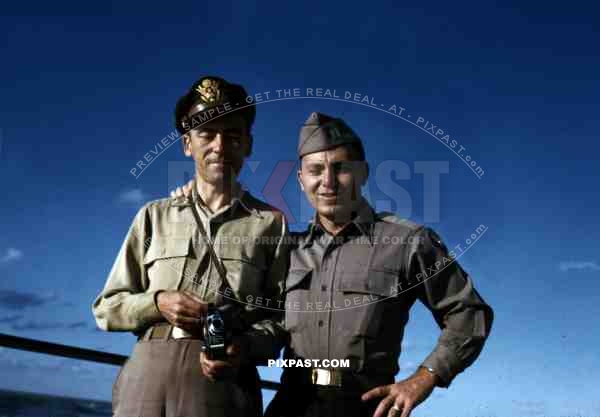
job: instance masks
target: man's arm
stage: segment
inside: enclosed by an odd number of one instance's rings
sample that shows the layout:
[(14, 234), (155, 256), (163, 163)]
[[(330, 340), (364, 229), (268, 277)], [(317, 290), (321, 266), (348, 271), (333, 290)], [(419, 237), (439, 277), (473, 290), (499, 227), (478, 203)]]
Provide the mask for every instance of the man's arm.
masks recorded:
[(157, 306), (155, 298), (157, 292), (145, 292), (148, 286), (147, 276), (143, 260), (147, 245), (151, 236), (148, 214), (146, 204), (137, 214), (129, 230), (110, 273), (104, 288), (94, 302), (92, 308), (97, 324), (101, 329), (111, 331), (140, 331), (149, 325), (162, 319), (162, 315)]
[(425, 359), (421, 366), (435, 373), (439, 378), (441, 387), (448, 387), (456, 375), (472, 364), (480, 353), (491, 330), (493, 318), (493, 311), (477, 292), (471, 279), (462, 269), (456, 260), (451, 257), (443, 243), (434, 231), (428, 228), (421, 228), (416, 233), (416, 238), (408, 259), (409, 277), (416, 282), (422, 281), (415, 289), (418, 297), (432, 313), (442, 332), (434, 351)]
[(171, 324), (193, 333), (199, 332), (202, 322), (202, 317), (206, 312), (206, 304), (192, 293), (164, 288), (151, 291), (147, 291), (149, 285), (144, 256), (151, 243), (152, 235), (152, 228), (147, 205), (137, 213), (110, 273), (104, 289), (94, 302), (92, 309), (99, 327), (105, 330), (114, 331), (130, 331), (137, 333), (157, 322), (166, 320)]
[(388, 413), (403, 417), (408, 417), (414, 408), (429, 397), (435, 386), (448, 387), (454, 377), (472, 363), (479, 354), (490, 331), (493, 318), (493, 311), (483, 300), (476, 291), (470, 278), (450, 256), (438, 236), (431, 229), (419, 228), (415, 234), (416, 239), (408, 239), (414, 242), (407, 255), (407, 270), (411, 285), (420, 282), (415, 289), (418, 298), (430, 309), (442, 331), (436, 347), (412, 376), (397, 383), (375, 388), (362, 395), (363, 402), (383, 396), (373, 416), (382, 417)]
[(287, 333), (283, 327), (284, 305), (283, 294), (289, 263), (289, 234), (286, 220), (283, 214), (279, 212), (274, 212), (277, 220), (274, 226), (278, 226), (278, 243), (265, 278), (263, 298), (270, 301), (268, 306), (264, 303), (265, 308), (258, 306), (252, 306), (251, 317), (258, 318), (244, 334), (241, 340), (248, 358), (258, 364), (266, 364), (269, 359), (276, 358), (287, 341)]

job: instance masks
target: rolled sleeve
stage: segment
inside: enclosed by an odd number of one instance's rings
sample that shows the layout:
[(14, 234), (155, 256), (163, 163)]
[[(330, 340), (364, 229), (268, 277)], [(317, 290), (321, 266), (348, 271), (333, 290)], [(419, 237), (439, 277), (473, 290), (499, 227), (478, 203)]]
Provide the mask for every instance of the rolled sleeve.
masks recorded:
[(417, 287), (417, 295), (421, 302), (430, 310), (442, 332), (434, 350), (423, 362), (422, 366), (430, 369), (439, 377), (442, 387), (448, 387), (454, 378), (474, 362), (482, 350), (486, 339), (490, 333), (493, 319), (493, 311), (475, 289), (472, 280), (455, 259), (455, 254), (448, 251), (436, 233), (428, 228), (422, 228), (417, 231), (417, 238), (409, 259), (409, 267), (413, 278), (421, 282)]

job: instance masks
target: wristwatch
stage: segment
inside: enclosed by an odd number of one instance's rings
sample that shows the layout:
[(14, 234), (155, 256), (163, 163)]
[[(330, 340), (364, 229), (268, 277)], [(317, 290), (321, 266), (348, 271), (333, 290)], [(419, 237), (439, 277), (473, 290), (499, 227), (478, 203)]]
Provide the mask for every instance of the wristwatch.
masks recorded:
[(439, 385), (439, 382), (440, 384), (441, 380), (439, 376), (433, 368), (422, 365), (419, 367), (422, 368), (426, 370), (434, 376), (436, 380), (436, 385), (440, 386)]

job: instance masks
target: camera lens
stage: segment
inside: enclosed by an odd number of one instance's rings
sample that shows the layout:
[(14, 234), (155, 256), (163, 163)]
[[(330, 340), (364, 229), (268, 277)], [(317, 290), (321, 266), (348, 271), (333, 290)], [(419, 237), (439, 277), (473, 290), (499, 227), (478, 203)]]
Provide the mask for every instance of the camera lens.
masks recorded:
[(215, 329), (219, 330), (223, 328), (224, 327), (224, 323), (223, 322), (220, 318), (216, 318), (215, 320), (214, 318), (211, 324)]

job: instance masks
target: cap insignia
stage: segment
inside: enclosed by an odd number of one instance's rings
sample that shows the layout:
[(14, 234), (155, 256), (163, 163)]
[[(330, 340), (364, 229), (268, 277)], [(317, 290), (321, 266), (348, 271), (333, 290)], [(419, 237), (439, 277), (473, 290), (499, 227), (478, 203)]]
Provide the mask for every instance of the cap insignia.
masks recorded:
[(207, 103), (212, 103), (220, 101), (222, 92), (221, 93), (219, 82), (218, 80), (208, 78), (203, 80), (199, 86), (197, 86), (195, 90), (199, 93), (203, 100)]

